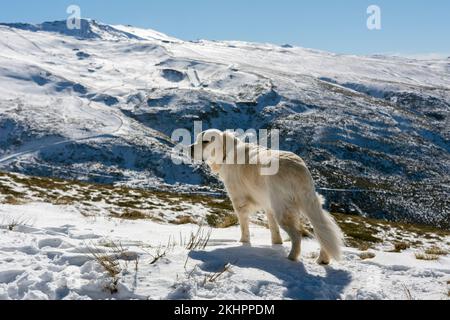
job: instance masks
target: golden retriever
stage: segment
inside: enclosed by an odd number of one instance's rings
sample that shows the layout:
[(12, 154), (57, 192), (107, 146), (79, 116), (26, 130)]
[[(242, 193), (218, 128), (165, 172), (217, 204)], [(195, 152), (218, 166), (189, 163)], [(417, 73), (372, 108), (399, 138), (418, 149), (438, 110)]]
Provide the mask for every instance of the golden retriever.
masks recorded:
[[(250, 243), (249, 222), (249, 215), (261, 209), (266, 213), (271, 234), (273, 244), (282, 244), (279, 226), (289, 235), (292, 245), (288, 258), (295, 261), (300, 257), (301, 233), (301, 222), (303, 217), (307, 217), (313, 226), (315, 235), (321, 247), (320, 254), (317, 262), (321, 264), (329, 264), (331, 258), (337, 260), (341, 257), (342, 233), (330, 214), (323, 210), (323, 198), (316, 193), (312, 177), (304, 161), (298, 156), (290, 152), (279, 151), (267, 149), (255, 144), (246, 143), (229, 132), (222, 132), (218, 130), (208, 130), (199, 134), (194, 144), (190, 146), (191, 156), (195, 159), (206, 162), (214, 173), (222, 180), (238, 217), (241, 229), (241, 242)], [(275, 167), (277, 170), (269, 174), (262, 173), (270, 166)]]

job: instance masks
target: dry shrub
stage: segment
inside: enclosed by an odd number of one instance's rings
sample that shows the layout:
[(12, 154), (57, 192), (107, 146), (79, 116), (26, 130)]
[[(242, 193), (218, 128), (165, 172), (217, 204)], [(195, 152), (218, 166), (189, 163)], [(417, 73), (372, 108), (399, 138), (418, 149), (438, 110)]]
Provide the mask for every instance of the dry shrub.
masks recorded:
[(399, 242), (395, 242), (394, 245), (394, 249), (390, 251), (393, 252), (398, 252), (398, 253), (403, 251), (404, 250), (409, 249), (411, 245), (410, 244), (406, 242), (401, 241)]
[(360, 259), (364, 260), (368, 259), (372, 259), (376, 257), (375, 253), (367, 251), (365, 252), (361, 252), (359, 255)]
[(206, 216), (207, 223), (212, 227), (217, 228), (226, 228), (237, 225), (238, 223), (238, 217), (234, 214), (227, 213), (225, 214), (210, 214)]
[(434, 246), (425, 250), (425, 253), (431, 255), (447, 255), (448, 253), (448, 251), (444, 249), (440, 248), (436, 246)]
[(177, 216), (177, 219), (171, 223), (178, 225), (189, 224), (195, 224), (196, 222), (191, 216), (183, 215), (181, 216)]
[(434, 260), (438, 260), (439, 258), (439, 256), (438, 255), (430, 254), (420, 252), (415, 254), (416, 259), (421, 260), (425, 260), (429, 261)]

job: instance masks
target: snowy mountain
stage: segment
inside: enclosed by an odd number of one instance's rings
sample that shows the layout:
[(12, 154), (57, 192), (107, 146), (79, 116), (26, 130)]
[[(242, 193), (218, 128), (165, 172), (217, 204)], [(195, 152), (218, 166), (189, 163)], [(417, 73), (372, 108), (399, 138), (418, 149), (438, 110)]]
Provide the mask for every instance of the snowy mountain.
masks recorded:
[(177, 128), (193, 129), (193, 120), (202, 120), (205, 128), (213, 127), (218, 129), (277, 128), (281, 130), (281, 148), (292, 151), (303, 157), (311, 168), (318, 185), (334, 212), (355, 213), (394, 220), (401, 219), (450, 227), (450, 138), (449, 123), (450, 101), (450, 60), (417, 60), (395, 57), (341, 55), (295, 47), (230, 41), (181, 41), (152, 30), (144, 30), (127, 26), (110, 26), (91, 20), (82, 20), (81, 30), (68, 30), (64, 21), (48, 22), (37, 25), (25, 24), (0, 24), (0, 170), (97, 182), (191, 191), (220, 190), (221, 186), (204, 168), (174, 165), (170, 158), (173, 145), (169, 135)]

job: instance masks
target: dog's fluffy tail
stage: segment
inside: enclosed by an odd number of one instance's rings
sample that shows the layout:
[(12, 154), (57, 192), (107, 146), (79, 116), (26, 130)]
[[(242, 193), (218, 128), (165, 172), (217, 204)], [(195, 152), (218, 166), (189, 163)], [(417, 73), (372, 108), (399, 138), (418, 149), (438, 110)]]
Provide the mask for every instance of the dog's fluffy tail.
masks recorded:
[(306, 199), (304, 214), (308, 217), (314, 229), (314, 233), (322, 248), (332, 258), (336, 260), (340, 260), (342, 254), (343, 238), (342, 232), (330, 214), (323, 209), (324, 199), (321, 195), (315, 193)]

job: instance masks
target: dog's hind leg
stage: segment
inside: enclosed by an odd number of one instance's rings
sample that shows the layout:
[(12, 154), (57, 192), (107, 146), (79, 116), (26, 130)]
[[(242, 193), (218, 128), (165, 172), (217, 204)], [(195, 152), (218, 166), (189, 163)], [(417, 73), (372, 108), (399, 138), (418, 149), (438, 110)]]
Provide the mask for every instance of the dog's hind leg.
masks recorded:
[(273, 245), (283, 244), (283, 241), (281, 237), (279, 227), (277, 222), (275, 219), (273, 212), (270, 210), (266, 210), (266, 213), (270, 230), (271, 234), (272, 242)]
[(322, 247), (320, 251), (319, 258), (317, 259), (317, 263), (323, 265), (328, 265), (330, 262), (330, 257), (328, 253), (327, 253)]
[(292, 246), (288, 258), (293, 261), (297, 261), (300, 255), (301, 247), (301, 240), (302, 236), (299, 227), (299, 217), (297, 214), (287, 211), (280, 216), (276, 216), (281, 227), (290, 237)]

